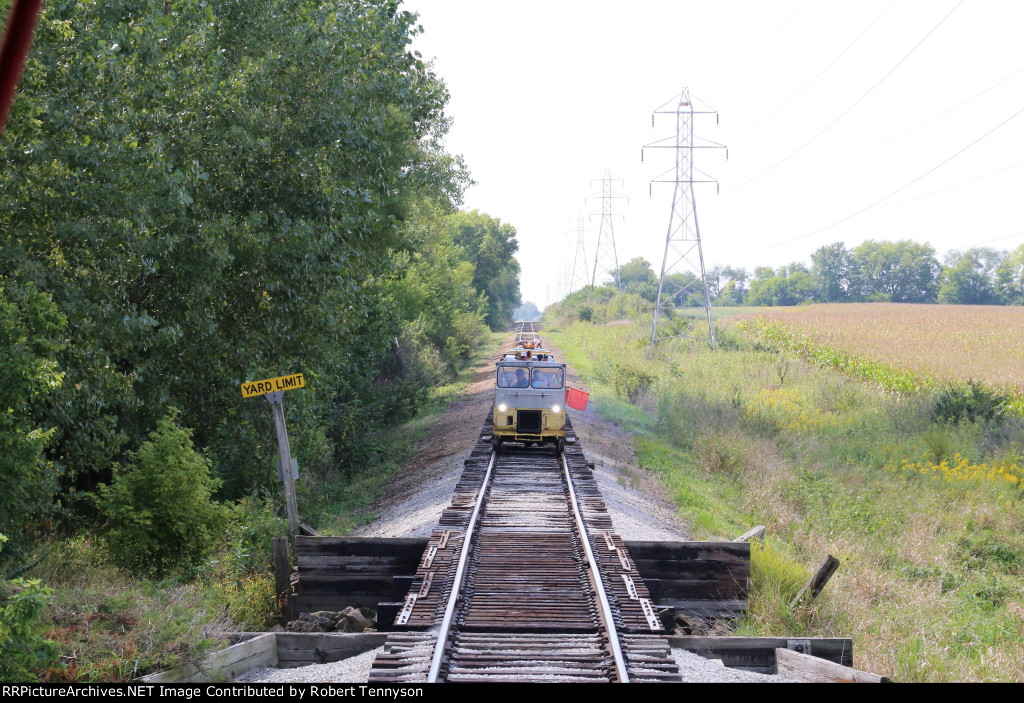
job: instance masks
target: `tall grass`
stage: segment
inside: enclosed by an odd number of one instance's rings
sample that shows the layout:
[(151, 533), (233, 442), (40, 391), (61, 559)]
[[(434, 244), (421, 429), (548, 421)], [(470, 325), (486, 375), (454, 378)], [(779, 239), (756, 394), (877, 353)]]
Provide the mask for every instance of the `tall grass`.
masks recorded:
[[(1006, 477), (1024, 453), (1023, 434), (1011, 419), (957, 423), (935, 418), (935, 396), (926, 390), (895, 394), (834, 369), (813, 363), (786, 345), (772, 345), (725, 328), (719, 332), (725, 343), (716, 351), (686, 343), (664, 343), (647, 362), (648, 322), (602, 325), (577, 323), (563, 325), (553, 336), (588, 385), (601, 413), (611, 410), (635, 436), (634, 444), (641, 464), (661, 476), (668, 493), (700, 539), (731, 539), (757, 523), (768, 526), (768, 549), (754, 553), (750, 615), (737, 627), (742, 634), (853, 636), (857, 666), (905, 681), (1024, 681), (1024, 491)], [(829, 553), (841, 559), (840, 569), (819, 599), (790, 609), (794, 590)], [(638, 369), (651, 376), (646, 389), (633, 397), (616, 374)], [(967, 460), (955, 481), (929, 477), (945, 459), (947, 474)], [(901, 470), (912, 464), (925, 471)]]

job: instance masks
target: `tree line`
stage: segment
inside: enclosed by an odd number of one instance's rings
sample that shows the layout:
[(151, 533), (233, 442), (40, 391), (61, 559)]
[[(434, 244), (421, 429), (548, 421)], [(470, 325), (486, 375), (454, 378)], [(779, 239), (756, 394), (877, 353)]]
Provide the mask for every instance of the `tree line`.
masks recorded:
[[(811, 256), (810, 265), (798, 262), (778, 267), (756, 267), (752, 274), (742, 267), (716, 265), (705, 272), (712, 306), (782, 306), (813, 302), (888, 302), (1005, 305), (1024, 305), (1024, 244), (1009, 252), (980, 246), (952, 252), (940, 263), (932, 246), (907, 240), (893, 242), (869, 240), (851, 249), (841, 242), (820, 247)], [(636, 257), (614, 271), (612, 284), (652, 302), (657, 298), (658, 278), (648, 262)], [(696, 275), (686, 272), (671, 275), (673, 290), (687, 289), (686, 305), (704, 306), (703, 288), (695, 285)]]
[(392, 0), (229, 0), (213, 3), (194, 0), (55, 0), (46, 4), (0, 149), (0, 531), (11, 538), (3, 556), (23, 554), (35, 536), (93, 513), (96, 489), (132, 461), (153, 430), (170, 422), (192, 429), (194, 444), (210, 461), (225, 498), (240, 496), (276, 481), (273, 430), (265, 403), (240, 398), (240, 383), (302, 371), (308, 387), (287, 397), (293, 446), (304, 470), (349, 474), (366, 464), (368, 432), (412, 417), (428, 393), (465, 361), (486, 329), (506, 325), (519, 301), (516, 229), (485, 213), (457, 211), (470, 177), (461, 159), (444, 151), (447, 93), (444, 83), (410, 47), (417, 19)]

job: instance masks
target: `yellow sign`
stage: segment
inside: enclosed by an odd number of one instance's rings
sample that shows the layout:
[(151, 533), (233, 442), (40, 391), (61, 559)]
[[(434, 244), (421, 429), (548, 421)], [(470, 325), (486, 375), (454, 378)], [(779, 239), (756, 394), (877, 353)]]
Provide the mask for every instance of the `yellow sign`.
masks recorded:
[(241, 383), (242, 397), (250, 397), (267, 393), (301, 388), (305, 387), (305, 383), (303, 375), (300, 373), (292, 375), (257, 381)]

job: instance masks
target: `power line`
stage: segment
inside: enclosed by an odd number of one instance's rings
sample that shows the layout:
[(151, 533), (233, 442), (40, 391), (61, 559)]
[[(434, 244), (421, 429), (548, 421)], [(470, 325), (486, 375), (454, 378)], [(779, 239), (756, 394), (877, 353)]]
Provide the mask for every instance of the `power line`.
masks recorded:
[(949, 253), (973, 248), (994, 242), (1003, 240), (1022, 235), (1024, 235), (1024, 229), (1011, 234), (1002, 236), (996, 238), (962, 247), (945, 250), (945, 253)]
[(785, 163), (816, 140), (837, 123), (858, 105), (907, 60), (965, 1), (961, 1), (948, 13), (901, 59), (872, 86), (831, 122), (820, 131), (799, 147), (781, 160), (755, 176), (734, 186), (729, 190), (735, 190), (757, 180)]
[(795, 93), (790, 96), (786, 101), (770, 113), (754, 124), (734, 136), (738, 137), (754, 129), (772, 117), (787, 106), (815, 82), (859, 41), (859, 40), (875, 23), (883, 14), (888, 11), (895, 2), (895, 0), (891, 0), (889, 4), (868, 23), (861, 32), (820, 71)]
[(1024, 164), (1024, 159), (1015, 163), (1006, 166), (978, 177), (935, 191), (889, 203), (889, 205), (897, 205), (907, 203), (941, 194), (986, 179), (1003, 172)]
[(812, 3), (808, 2), (802, 6), (785, 22), (769, 36), (756, 47), (725, 71), (722, 75), (727, 75), (740, 66), (749, 60), (750, 57), (755, 55), (767, 45), (791, 23), (798, 16)]
[(851, 219), (878, 205), (926, 177), (970, 149), (1020, 115), (1024, 112), (1024, 107), (976, 139), (969, 144), (924, 173), (888, 194), (872, 203), (849, 215), (816, 230), (792, 239), (761, 247), (741, 249), (725, 249), (725, 251), (759, 251), (789, 244), (813, 236)]
[(1024, 71), (1024, 65), (1013, 72), (974, 96), (962, 102), (956, 106), (910, 129), (876, 143), (838, 154), (829, 155), (815, 158), (822, 159), (826, 159), (837, 158), (862, 152), (882, 145), (900, 138), (912, 133), (944, 117), (978, 99), (995, 88)]

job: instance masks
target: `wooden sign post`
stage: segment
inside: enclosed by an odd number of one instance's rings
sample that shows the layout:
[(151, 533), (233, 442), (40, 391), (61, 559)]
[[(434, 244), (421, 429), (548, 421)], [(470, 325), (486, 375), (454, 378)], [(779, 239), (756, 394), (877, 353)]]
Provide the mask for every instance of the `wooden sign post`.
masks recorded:
[(299, 522), (290, 449), (283, 408), (283, 391), (305, 387), (304, 378), (301, 373), (288, 376), (245, 383), (241, 385), (243, 397), (252, 397), (258, 395), (264, 395), (272, 409), (280, 455), (280, 463), (286, 498), (286, 505), (289, 528), (289, 537), (292, 541), (299, 530)]

